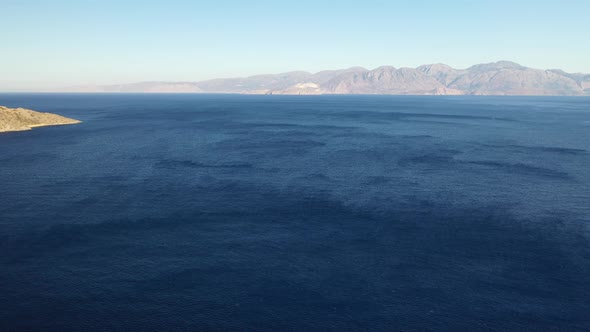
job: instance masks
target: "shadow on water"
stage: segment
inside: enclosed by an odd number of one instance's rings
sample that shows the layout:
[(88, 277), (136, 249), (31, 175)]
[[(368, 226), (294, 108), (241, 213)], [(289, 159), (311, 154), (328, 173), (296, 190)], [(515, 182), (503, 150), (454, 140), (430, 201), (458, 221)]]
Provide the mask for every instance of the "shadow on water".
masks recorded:
[[(4, 277), (0, 289), (10, 298), (26, 297), (30, 299), (26, 307), (6, 307), (11, 301), (2, 301), (0, 319), (11, 322), (10, 328), (41, 326), (48, 316), (60, 318), (64, 330), (82, 329), (85, 325), (65, 317), (71, 311), (104, 319), (108, 328), (162, 329), (173, 325), (188, 328), (196, 325), (218, 330), (233, 330), (245, 327), (280, 330), (293, 328), (325, 330), (386, 329), (390, 326), (459, 330), (485, 323), (487, 328), (506, 330), (524, 326), (575, 330), (587, 321), (589, 290), (590, 246), (581, 229), (568, 227), (558, 220), (524, 220), (514, 217), (505, 206), (487, 206), (457, 207), (429, 201), (406, 201), (381, 212), (347, 206), (329, 197), (261, 190), (249, 186), (232, 184), (229, 191), (227, 186), (194, 188), (182, 194), (196, 197), (216, 192), (207, 212), (183, 210), (153, 218), (112, 220), (93, 224), (68, 222), (2, 239)], [(41, 267), (46, 275), (15, 279), (5, 277)], [(69, 301), (55, 307), (43, 307), (43, 303), (55, 297), (55, 292)], [(571, 318), (573, 323), (553, 321), (555, 315)], [(44, 289), (42, 280), (54, 282), (56, 288)], [(91, 304), (92, 309), (75, 308), (79, 303)], [(42, 311), (39, 315), (30, 315), (30, 307)], [(162, 314), (156, 321), (148, 316)]]

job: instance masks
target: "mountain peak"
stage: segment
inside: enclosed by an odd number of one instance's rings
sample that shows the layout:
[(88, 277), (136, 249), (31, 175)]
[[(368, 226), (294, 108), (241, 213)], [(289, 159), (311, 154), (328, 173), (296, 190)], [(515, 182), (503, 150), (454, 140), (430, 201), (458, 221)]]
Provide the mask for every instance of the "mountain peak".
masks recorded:
[(448, 65), (441, 63), (434, 63), (436, 64), (431, 64), (423, 65), (417, 68), (417, 70), (419, 70), (427, 74), (431, 74), (448, 73), (456, 71), (457, 70)]
[(396, 70), (396, 68), (392, 66), (388, 65), (383, 65), (385, 66), (380, 66), (372, 70), (373, 71), (392, 71)]
[(517, 70), (527, 69), (527, 67), (525, 67), (517, 63), (509, 61), (501, 60), (503, 61), (499, 61), (490, 63), (475, 65), (471, 67), (468, 68), (468, 70), (485, 71), (495, 70), (510, 69), (519, 69)]
[(428, 64), (420, 66), (416, 69), (423, 70), (424, 72), (424, 69), (433, 70), (455, 70), (452, 67), (443, 63), (435, 63), (433, 64)]

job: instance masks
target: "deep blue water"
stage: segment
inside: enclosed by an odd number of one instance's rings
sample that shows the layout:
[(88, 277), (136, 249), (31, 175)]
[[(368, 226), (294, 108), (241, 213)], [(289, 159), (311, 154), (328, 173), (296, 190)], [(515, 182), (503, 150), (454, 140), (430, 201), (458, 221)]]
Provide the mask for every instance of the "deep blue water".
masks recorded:
[(320, 97), (185, 95), (0, 94), (0, 104), (53, 112), (85, 121), (80, 125), (44, 128), (0, 135), (0, 331), (564, 331), (589, 331), (590, 323), (590, 98), (324, 96)]

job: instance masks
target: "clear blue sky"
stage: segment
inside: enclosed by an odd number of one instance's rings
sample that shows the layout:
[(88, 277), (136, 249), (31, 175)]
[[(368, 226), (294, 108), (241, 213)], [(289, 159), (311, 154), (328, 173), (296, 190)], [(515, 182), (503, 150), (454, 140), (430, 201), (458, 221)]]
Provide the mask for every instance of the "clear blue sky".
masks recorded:
[(152, 80), (193, 81), (219, 77), (238, 76), (299, 70), (314, 71), (360, 66), (372, 68), (382, 65), (415, 67), (422, 64), (440, 62), (462, 69), (476, 63), (510, 60), (536, 68), (560, 68), (572, 72), (590, 72), (590, 0), (584, 0), (494, 0), (436, 0), (389, 1), (253, 0), (167, 1), (99, 0), (0, 0), (0, 90), (59, 85), (119, 83)]

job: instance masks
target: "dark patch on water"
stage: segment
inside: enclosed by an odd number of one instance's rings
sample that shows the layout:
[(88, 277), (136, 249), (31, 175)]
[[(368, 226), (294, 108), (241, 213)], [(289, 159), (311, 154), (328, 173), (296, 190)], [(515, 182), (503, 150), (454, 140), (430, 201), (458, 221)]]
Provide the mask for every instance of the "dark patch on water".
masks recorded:
[(157, 162), (156, 166), (164, 168), (171, 169), (180, 167), (195, 168), (222, 168), (220, 169), (227, 168), (231, 169), (248, 168), (252, 168), (254, 165), (247, 163), (227, 163), (209, 164), (188, 160), (164, 160)]
[(257, 135), (256, 134), (263, 134), (260, 132), (255, 132), (257, 133), (252, 137), (244, 139), (236, 139), (226, 140), (215, 144), (221, 149), (229, 149), (243, 152), (250, 150), (270, 151), (275, 150), (281, 150), (278, 152), (285, 154), (296, 151), (305, 151), (309, 149), (325, 146), (325, 143), (313, 140), (298, 140), (276, 139), (271, 138), (273, 135), (264, 139), (264, 135), (260, 139), (256, 139)]
[(390, 178), (383, 176), (368, 176), (364, 182), (365, 185), (371, 186), (376, 185), (376, 186), (388, 184), (390, 181), (391, 183), (391, 178)]
[(505, 172), (511, 174), (530, 176), (553, 179), (572, 180), (573, 178), (570, 174), (556, 170), (544, 167), (530, 165), (522, 163), (515, 163), (499, 161), (473, 160), (467, 160), (457, 159), (457, 155), (461, 152), (454, 150), (440, 150), (426, 154), (422, 154), (415, 156), (402, 157), (397, 163), (404, 168), (414, 164), (418, 165), (422, 164), (434, 168), (442, 167), (460, 169), (464, 166), (473, 165), (487, 167), (492, 170)]
[(551, 153), (567, 155), (581, 155), (589, 153), (586, 149), (568, 148), (559, 147), (541, 146), (527, 146), (514, 144), (498, 145), (490, 144), (486, 144), (485, 146), (494, 148), (503, 149), (509, 149), (514, 150), (520, 152), (524, 154), (535, 153)]
[(520, 163), (510, 163), (494, 161), (469, 161), (465, 163), (481, 166), (484, 166), (508, 172), (513, 174), (530, 175), (550, 178), (567, 180), (572, 178), (569, 174), (562, 172), (542, 167), (533, 166)]
[(378, 119), (383, 120), (391, 120), (395, 121), (408, 120), (431, 120), (483, 120), (504, 121), (511, 122), (516, 120), (506, 117), (485, 116), (452, 114), (422, 113), (417, 113), (391, 112), (393, 111), (385, 112), (363, 111), (349, 111), (336, 114), (339, 117), (346, 117), (355, 119), (372, 120)]

